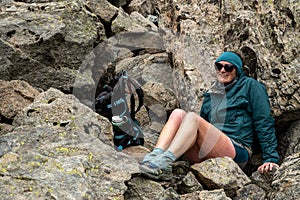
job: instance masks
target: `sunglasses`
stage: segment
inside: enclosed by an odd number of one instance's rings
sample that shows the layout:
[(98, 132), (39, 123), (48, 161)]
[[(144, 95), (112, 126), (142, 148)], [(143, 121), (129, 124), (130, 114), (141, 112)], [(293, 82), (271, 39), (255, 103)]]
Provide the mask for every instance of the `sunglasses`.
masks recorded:
[(230, 64), (226, 64), (224, 65), (220, 63), (216, 62), (215, 65), (215, 69), (219, 71), (224, 67), (224, 68), (226, 72), (232, 72), (235, 67), (235, 65)]

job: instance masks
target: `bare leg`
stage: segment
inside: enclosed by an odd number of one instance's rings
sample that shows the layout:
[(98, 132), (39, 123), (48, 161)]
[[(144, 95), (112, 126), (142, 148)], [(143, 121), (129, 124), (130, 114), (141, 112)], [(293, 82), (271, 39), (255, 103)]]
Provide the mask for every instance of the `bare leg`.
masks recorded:
[(194, 117), (194, 113), (187, 113), (182, 121), (182, 122), (179, 128), (168, 149), (170, 151), (176, 156), (176, 158), (180, 157), (182, 155), (195, 144), (197, 138), (198, 126), (198, 117)]
[(223, 133), (212, 125), (206, 121), (197, 114), (193, 112), (186, 114), (180, 126), (169, 147), (168, 150), (172, 152), (177, 158), (186, 153), (186, 155), (191, 162), (199, 162), (205, 159), (216, 157), (222, 157), (227, 156), (233, 158), (235, 157), (235, 150), (230, 138)]
[(179, 157), (185, 153), (188, 159), (192, 163), (199, 162), (208, 158), (228, 156), (234, 158), (236, 153), (233, 145), (230, 139), (226, 135), (195, 113), (187, 113), (178, 109), (179, 110), (173, 111), (159, 138), (155, 149), (149, 154), (146, 157), (154, 153), (159, 148), (164, 150), (164, 152), (154, 157), (144, 164), (140, 165), (140, 169), (143, 174), (154, 179), (170, 179), (172, 176), (172, 168), (171, 163), (175, 161)]
[(157, 148), (160, 148), (164, 150), (164, 151), (167, 150), (171, 143), (179, 128), (186, 113), (184, 110), (179, 109), (175, 109), (171, 114), (167, 122), (161, 132), (157, 142), (156, 145)]

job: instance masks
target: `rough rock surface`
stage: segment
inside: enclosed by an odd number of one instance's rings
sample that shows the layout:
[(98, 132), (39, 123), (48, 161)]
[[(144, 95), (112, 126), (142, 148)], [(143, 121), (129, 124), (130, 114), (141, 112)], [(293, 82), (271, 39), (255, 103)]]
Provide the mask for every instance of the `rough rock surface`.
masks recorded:
[(32, 103), (35, 98), (39, 93), (38, 91), (26, 82), (24, 81), (17, 81), (19, 80), (11, 81), (6, 81), (0, 80), (0, 116), (1, 116), (7, 120), (11, 120), (12, 121), (18, 112), (20, 112), (23, 108)]
[(56, 199), (110, 199), (121, 198), (126, 190), (126, 186), (124, 182), (130, 179), (132, 174), (139, 173), (137, 163), (135, 159), (115, 150), (111, 143), (105, 144), (108, 140), (106, 134), (111, 132), (110, 125), (106, 119), (100, 116), (87, 107), (83, 105), (72, 95), (66, 95), (55, 89), (50, 89), (37, 97), (33, 103), (16, 116), (14, 122), (15, 129), (11, 132), (1, 136), (0, 141), (0, 168), (1, 196), (7, 199), (45, 199), (49, 198)]
[(0, 69), (2, 80), (21, 79), (25, 80), (36, 87), (39, 87), (45, 90), (50, 87), (54, 87), (66, 92), (70, 90), (80, 67), (87, 54), (93, 50), (93, 44), (97, 38), (101, 39), (105, 36), (104, 27), (101, 23), (98, 23), (88, 11), (82, 8), (85, 6), (75, 1), (65, 1), (51, 2), (44, 1), (33, 3), (29, 2), (25, 3), (19, 2), (14, 2), (1, 6), (0, 15), (0, 34), (1, 38), (0, 43), (0, 63), (2, 63)]
[[(227, 199), (231, 198), (242, 199), (244, 195), (251, 199), (299, 199), (299, 131), (300, 109), (300, 61), (299, 57), (300, 41), (300, 4), (296, 1), (287, 0), (269, 1), (236, 1), (180, 0), (176, 1), (150, 0), (54, 0), (2, 0), (0, 4), (0, 81), (23, 80), (9, 83), (15, 87), (7, 90), (0, 86), (0, 180), (1, 184), (0, 196), (9, 199), (131, 199)], [(265, 84), (269, 95), (273, 116), (275, 117), (279, 152), (282, 158), (281, 166), (274, 175), (264, 176), (255, 171), (261, 161), (259, 155), (255, 155), (245, 170), (250, 179), (231, 161), (214, 159), (201, 164), (210, 167), (205, 171), (199, 169), (197, 173), (190, 166), (180, 162), (174, 163), (174, 182), (154, 182), (139, 176), (137, 165), (143, 155), (154, 147), (159, 133), (172, 109), (179, 107), (189, 111), (199, 112), (202, 100), (202, 95), (210, 86), (213, 80), (213, 61), (224, 50), (238, 51), (244, 59), (246, 73)], [(123, 69), (129, 70), (129, 75), (140, 83), (145, 91), (146, 104), (137, 115), (145, 131), (146, 150), (137, 148), (123, 153), (115, 151), (111, 142), (112, 136), (111, 128), (107, 120), (92, 112), (92, 103), (99, 90), (107, 80)], [(237, 172), (243, 178), (236, 180), (235, 176)], [(210, 163), (223, 163), (221, 167)], [(75, 95), (65, 95), (57, 90)], [(46, 91), (37, 96), (35, 91), (41, 92)], [(199, 173), (203, 177), (213, 177), (200, 179)], [(23, 88), (28, 83), (32, 86)]]
[(214, 189), (223, 188), (228, 196), (234, 196), (236, 191), (241, 187), (245, 185), (250, 183), (251, 181), (231, 158), (225, 158), (208, 159), (207, 161), (200, 163), (192, 165), (192, 170), (196, 171), (196, 176), (210, 189)]
[(274, 175), (272, 185), (274, 189), (273, 193), (270, 195), (270, 199), (277, 199), (275, 200), (284, 199), (299, 199), (300, 197), (300, 175), (299, 171), (300, 161), (300, 152), (299, 152), (287, 157), (279, 169)]

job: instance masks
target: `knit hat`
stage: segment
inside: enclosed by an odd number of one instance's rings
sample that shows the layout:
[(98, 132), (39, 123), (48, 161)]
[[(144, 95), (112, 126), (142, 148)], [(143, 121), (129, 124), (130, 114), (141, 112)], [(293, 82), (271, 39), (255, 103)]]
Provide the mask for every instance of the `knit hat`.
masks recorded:
[(237, 67), (238, 75), (244, 74), (243, 73), (243, 72), (242, 68), (243, 64), (241, 59), (236, 53), (232, 52), (223, 52), (216, 60), (215, 62), (226, 61), (236, 66)]

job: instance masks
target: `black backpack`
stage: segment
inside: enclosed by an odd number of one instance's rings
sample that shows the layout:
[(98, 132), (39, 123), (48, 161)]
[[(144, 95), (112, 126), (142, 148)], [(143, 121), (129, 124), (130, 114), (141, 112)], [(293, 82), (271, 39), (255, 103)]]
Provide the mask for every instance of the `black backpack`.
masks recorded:
[[(140, 85), (134, 80), (128, 77), (127, 71), (122, 71), (111, 79), (108, 84), (104, 85), (100, 93), (95, 100), (94, 104), (95, 112), (109, 119), (113, 125), (114, 139), (114, 144), (118, 150), (122, 150), (127, 147), (130, 146), (144, 145), (144, 135), (142, 130), (138, 121), (135, 117), (135, 114), (139, 111), (143, 104), (144, 98), (143, 92)], [(134, 93), (136, 93), (138, 98), (139, 104), (135, 110), (135, 100)], [(130, 111), (128, 105), (126, 98), (130, 94)]]

